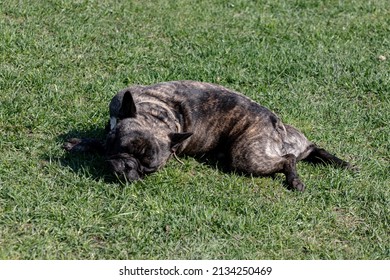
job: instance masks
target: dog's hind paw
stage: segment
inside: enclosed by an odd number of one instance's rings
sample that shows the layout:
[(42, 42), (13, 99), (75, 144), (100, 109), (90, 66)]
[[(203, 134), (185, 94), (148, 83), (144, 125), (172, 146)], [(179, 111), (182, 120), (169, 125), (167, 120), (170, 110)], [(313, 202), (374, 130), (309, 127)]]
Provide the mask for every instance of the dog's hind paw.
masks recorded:
[(305, 185), (299, 180), (301, 179), (296, 178), (294, 179), (293, 180), (291, 184), (293, 189), (297, 190), (298, 191), (303, 192), (305, 189)]

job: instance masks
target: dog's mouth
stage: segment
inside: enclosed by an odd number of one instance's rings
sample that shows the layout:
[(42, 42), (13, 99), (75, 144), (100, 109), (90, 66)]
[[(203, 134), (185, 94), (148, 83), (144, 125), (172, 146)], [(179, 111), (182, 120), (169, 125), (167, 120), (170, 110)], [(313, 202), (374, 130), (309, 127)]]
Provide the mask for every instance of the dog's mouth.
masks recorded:
[(125, 177), (127, 181), (132, 182), (143, 178), (147, 174), (153, 173), (153, 172), (157, 171), (158, 167), (149, 167), (143, 166), (139, 160), (133, 156), (125, 153), (121, 153), (108, 157), (107, 162), (111, 168), (114, 172), (116, 174), (121, 177)]

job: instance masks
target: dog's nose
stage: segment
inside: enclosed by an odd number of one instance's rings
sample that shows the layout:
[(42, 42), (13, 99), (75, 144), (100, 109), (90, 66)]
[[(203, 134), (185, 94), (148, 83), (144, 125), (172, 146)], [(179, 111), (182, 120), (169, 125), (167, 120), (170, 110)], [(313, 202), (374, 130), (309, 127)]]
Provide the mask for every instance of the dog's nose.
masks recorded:
[(120, 177), (121, 177), (127, 180), (125, 181), (132, 182), (140, 179), (141, 177), (139, 170), (139, 164), (137, 160), (127, 155), (125, 156), (122, 155), (122, 157), (114, 157), (106, 161), (109, 165), (111, 170)]
[(133, 170), (126, 171), (126, 173), (122, 174), (126, 177), (127, 181), (132, 182), (140, 179), (141, 178), (139, 174), (136, 170), (133, 169)]

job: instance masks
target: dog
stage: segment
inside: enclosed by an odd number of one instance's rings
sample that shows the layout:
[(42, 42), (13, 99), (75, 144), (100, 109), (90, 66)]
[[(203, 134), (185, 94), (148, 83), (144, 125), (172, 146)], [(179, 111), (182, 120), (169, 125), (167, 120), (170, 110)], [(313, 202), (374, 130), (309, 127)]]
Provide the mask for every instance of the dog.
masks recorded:
[(282, 122), (276, 114), (240, 93), (215, 84), (192, 81), (171, 81), (148, 86), (133, 86), (120, 91), (111, 101), (109, 106), (110, 118), (107, 128), (108, 132), (105, 142), (94, 139), (70, 139), (64, 145), (65, 150), (80, 152), (99, 152), (105, 154), (110, 169), (116, 174), (131, 182), (141, 179), (146, 175), (157, 171), (163, 167), (172, 156), (183, 154), (192, 156), (203, 155), (215, 152), (231, 170), (255, 176), (265, 176), (281, 173), (285, 174), (287, 186), (293, 190), (304, 191), (305, 186), (297, 174), (296, 163), (300, 160), (330, 164), (352, 170), (351, 164), (335, 156), (311, 142), (297, 129)]

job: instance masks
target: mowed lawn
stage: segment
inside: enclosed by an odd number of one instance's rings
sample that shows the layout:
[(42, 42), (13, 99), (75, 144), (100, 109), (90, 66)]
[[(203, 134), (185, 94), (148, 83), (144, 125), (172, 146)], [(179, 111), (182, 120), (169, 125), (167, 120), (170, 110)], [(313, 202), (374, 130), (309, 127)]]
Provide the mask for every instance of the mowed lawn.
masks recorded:
[[(389, 0), (321, 1), (312, 0), (210, 1), (170, 0), (94, 1), (16, 1), (2, 0), (0, 4), (0, 259), (390, 259), (390, 163), (390, 74), (390, 4)], [(239, 91), (279, 114), (283, 121), (299, 128), (314, 142), (359, 167), (359, 173), (299, 162), (298, 171), (307, 188), (303, 194), (286, 189), (283, 174), (272, 178), (252, 178), (224, 172), (206, 161), (187, 157), (182, 158), (183, 164), (173, 160), (161, 171), (133, 184), (120, 182), (106, 170), (103, 157), (67, 154), (60, 146), (67, 137), (104, 137), (104, 127), (108, 119), (108, 102), (117, 91), (131, 84), (147, 84), (182, 79), (214, 82)]]

